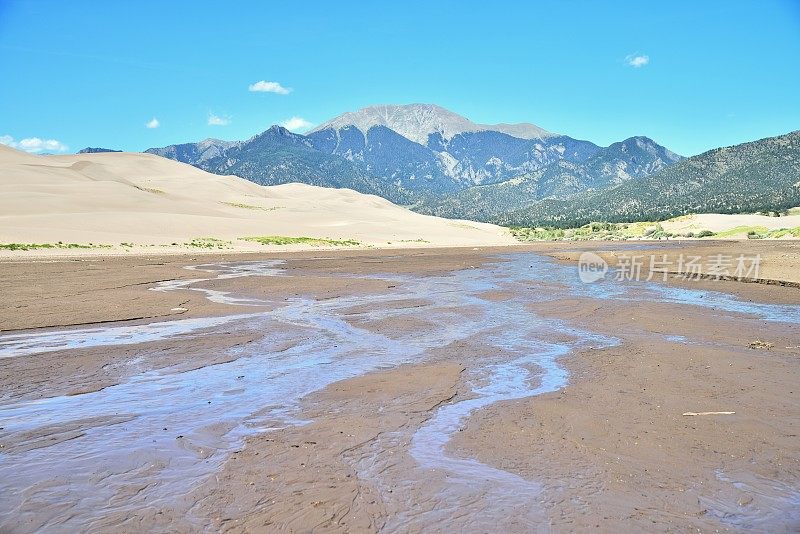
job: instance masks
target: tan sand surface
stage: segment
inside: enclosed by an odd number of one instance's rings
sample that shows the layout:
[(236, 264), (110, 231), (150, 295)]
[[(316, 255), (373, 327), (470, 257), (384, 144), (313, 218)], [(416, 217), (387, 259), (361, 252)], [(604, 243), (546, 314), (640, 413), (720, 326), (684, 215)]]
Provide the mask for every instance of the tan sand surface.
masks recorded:
[[(181, 245), (196, 238), (214, 238), (233, 242), (224, 246), (239, 250), (270, 250), (259, 244), (237, 241), (241, 237), (273, 235), (359, 241), (366, 246), (465, 246), (515, 243), (502, 227), (475, 222), (450, 220), (417, 214), (377, 197), (345, 189), (333, 189), (297, 184), (263, 187), (234, 176), (217, 176), (184, 164), (149, 154), (129, 153), (107, 153), (58, 156), (34, 156), (0, 145), (0, 243), (46, 243), (109, 244), (132, 243), (136, 252), (147, 251), (146, 245)], [(60, 251), (46, 250), (48, 256)]]
[[(561, 531), (600, 528), (605, 532), (634, 531), (721, 531), (762, 530), (781, 517), (796, 528), (800, 519), (790, 514), (800, 481), (800, 462), (796, 454), (800, 427), (797, 397), (800, 350), (800, 327), (758, 321), (734, 320), (689, 307), (651, 303), (606, 303), (599, 309), (576, 299), (537, 311), (622, 338), (621, 346), (598, 351), (587, 351), (570, 356), (568, 365), (574, 374), (570, 385), (558, 392), (515, 402), (498, 403), (476, 414), (450, 444), (454, 452), (479, 459), (544, 483), (548, 514)], [(686, 417), (682, 413), (731, 410), (735, 414)], [(750, 348), (756, 339), (768, 343), (769, 348)], [(690, 343), (666, 336), (684, 336)]]

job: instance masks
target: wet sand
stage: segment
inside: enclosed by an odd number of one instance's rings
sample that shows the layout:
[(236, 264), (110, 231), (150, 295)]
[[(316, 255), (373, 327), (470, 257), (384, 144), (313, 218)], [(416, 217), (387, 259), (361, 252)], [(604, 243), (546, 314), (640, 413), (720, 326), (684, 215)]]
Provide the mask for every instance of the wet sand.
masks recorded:
[[(624, 287), (624, 293), (610, 294), (613, 284), (583, 289), (574, 277), (574, 250), (610, 248), (608, 244), (545, 244), (515, 249), (314, 252), (285, 255), (93, 259), (3, 264), (0, 351), (19, 335), (157, 324), (167, 321), (221, 319), (140, 342), (126, 330), (107, 344), (0, 357), (0, 468), (6, 478), (0, 511), (0, 530), (177, 531), (445, 531), (618, 530), (791, 531), (800, 526), (800, 443), (799, 439), (800, 288), (713, 280)], [(791, 281), (800, 255), (794, 243), (744, 242), (732, 248), (765, 254), (764, 273)], [(232, 270), (186, 270), (186, 266), (268, 263), (279, 258), (281, 275), (227, 276)], [(666, 250), (715, 254), (732, 244), (655, 244)], [(96, 461), (57, 462), (57, 453), (82, 450)], [(113, 414), (82, 413), (95, 402), (119, 403)], [(186, 377), (192, 377), (196, 406), (179, 394)], [(274, 383), (297, 395), (274, 398), (265, 393)], [(134, 441), (115, 450), (102, 433)], [(682, 416), (684, 412), (735, 411), (732, 415)], [(149, 406), (136, 392), (163, 399), (162, 406)], [(172, 285), (202, 277), (187, 290)], [(285, 384), (299, 366), (307, 373)], [(269, 374), (266, 363), (280, 367), (280, 374)], [(97, 340), (98, 332), (74, 336)], [(187, 428), (186, 413), (199, 422)]]

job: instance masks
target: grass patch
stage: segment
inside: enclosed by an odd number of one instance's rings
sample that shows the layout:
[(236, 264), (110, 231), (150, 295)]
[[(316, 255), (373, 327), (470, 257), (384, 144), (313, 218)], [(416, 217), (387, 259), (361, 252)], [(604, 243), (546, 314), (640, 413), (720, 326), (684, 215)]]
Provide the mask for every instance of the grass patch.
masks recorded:
[(431, 242), (427, 240), (422, 238), (418, 238), (416, 239), (406, 239), (398, 241), (401, 243), (429, 243)]
[(713, 237), (720, 238), (725, 238), (734, 237), (738, 235), (763, 235), (768, 233), (769, 231), (766, 227), (760, 226), (738, 226), (727, 230), (715, 233)]
[(775, 230), (770, 231), (765, 238), (775, 238), (775, 239), (787, 236), (791, 236), (796, 238), (800, 238), (800, 227), (796, 227), (792, 228), (787, 228)]
[(220, 202), (223, 204), (233, 207), (251, 210), (269, 211), (273, 211), (284, 208), (282, 206), (266, 207), (262, 207), (260, 206), (241, 203), (227, 202)]
[(244, 237), (239, 239), (246, 241), (255, 242), (264, 245), (299, 245), (322, 246), (354, 246), (361, 245), (360, 241), (352, 240), (340, 240), (319, 238), (305, 237), (273, 236), (257, 236), (253, 237)]
[(660, 224), (652, 222), (618, 223), (595, 222), (576, 228), (563, 229), (559, 228), (536, 228), (514, 227), (510, 228), (511, 234), (520, 241), (592, 241), (598, 240), (611, 241), (634, 239), (658, 239), (675, 237), (673, 233), (666, 232)]
[(205, 238), (196, 238), (183, 244), (186, 246), (195, 248), (218, 249), (225, 249), (232, 248), (232, 242), (214, 238), (207, 237)]
[(58, 243), (0, 243), (0, 250), (10, 250), (15, 251), (19, 250), (54, 249), (87, 249), (112, 248), (112, 245), (102, 244), (94, 244), (90, 243), (86, 244), (70, 243), (56, 242)]
[(547, 228), (535, 228), (513, 227), (509, 229), (513, 237), (521, 241), (540, 241), (561, 240), (565, 238), (567, 231), (568, 230)]

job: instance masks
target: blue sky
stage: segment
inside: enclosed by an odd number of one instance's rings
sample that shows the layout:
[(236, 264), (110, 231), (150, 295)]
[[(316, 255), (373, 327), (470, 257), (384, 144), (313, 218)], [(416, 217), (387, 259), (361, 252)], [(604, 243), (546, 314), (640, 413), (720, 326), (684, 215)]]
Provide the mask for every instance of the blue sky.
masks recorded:
[[(439, 104), (478, 122), (532, 122), (550, 130), (605, 145), (635, 135), (646, 135), (683, 155), (800, 129), (800, 3), (796, 0), (628, 2), (559, 1), (539, 2), (223, 2), (110, 2), (1, 0), (0, 9), (0, 138), (28, 150), (75, 151), (88, 145), (133, 150), (207, 138), (244, 139), (295, 116), (315, 125), (343, 112), (374, 104), (423, 102)], [(274, 82), (289, 90), (286, 94), (248, 90), (258, 81)]]

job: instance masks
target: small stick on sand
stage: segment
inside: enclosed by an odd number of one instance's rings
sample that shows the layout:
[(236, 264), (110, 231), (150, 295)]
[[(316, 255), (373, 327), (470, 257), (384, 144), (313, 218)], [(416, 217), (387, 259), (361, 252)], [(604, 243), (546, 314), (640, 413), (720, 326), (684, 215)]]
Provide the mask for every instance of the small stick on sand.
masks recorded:
[(729, 415), (737, 413), (733, 411), (713, 411), (711, 412), (686, 412), (681, 415), (686, 416), (697, 416), (718, 415)]

